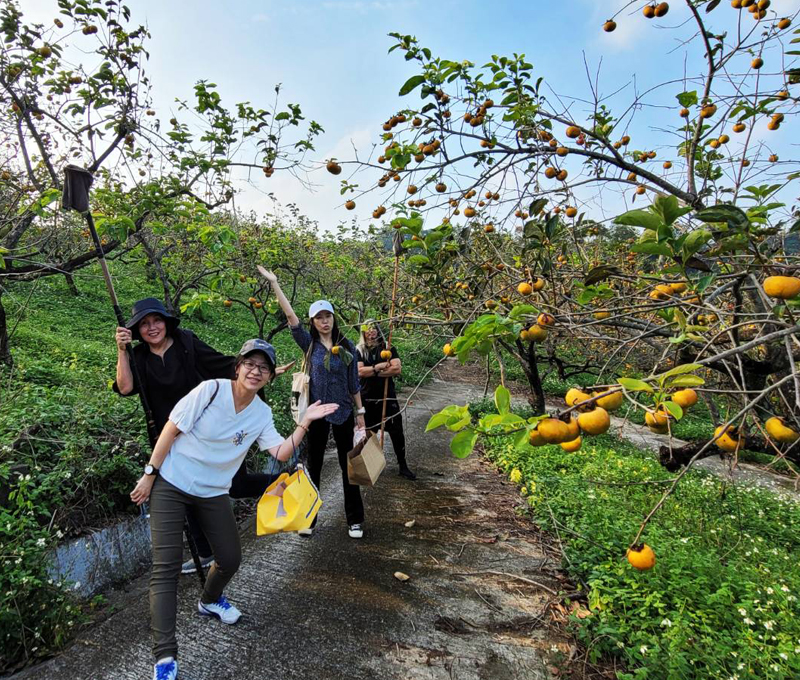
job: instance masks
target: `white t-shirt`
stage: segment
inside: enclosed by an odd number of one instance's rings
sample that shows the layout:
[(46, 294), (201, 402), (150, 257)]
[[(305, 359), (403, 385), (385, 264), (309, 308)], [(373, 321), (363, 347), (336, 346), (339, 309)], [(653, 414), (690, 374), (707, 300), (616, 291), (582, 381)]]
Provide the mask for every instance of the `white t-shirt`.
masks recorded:
[[(201, 383), (179, 401), (170, 414), (169, 419), (180, 431), (161, 467), (160, 474), (166, 481), (188, 494), (208, 498), (228, 493), (233, 478), (252, 443), (257, 440), (261, 451), (281, 445), (284, 439), (275, 429), (271, 409), (257, 395), (249, 405), (237, 414), (233, 398), (233, 386), (231, 380), (210, 380)], [(206, 409), (218, 384), (219, 388), (214, 399)]]

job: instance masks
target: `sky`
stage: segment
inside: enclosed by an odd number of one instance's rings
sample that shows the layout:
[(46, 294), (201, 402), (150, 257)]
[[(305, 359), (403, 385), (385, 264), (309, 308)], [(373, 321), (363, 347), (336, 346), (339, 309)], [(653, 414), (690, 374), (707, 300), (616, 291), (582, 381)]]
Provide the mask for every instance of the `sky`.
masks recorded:
[[(640, 93), (666, 80), (702, 70), (702, 53), (686, 60), (687, 51), (677, 39), (690, 35), (686, 4), (675, 0), (666, 18), (647, 22), (641, 14), (642, 1), (615, 17), (619, 28), (613, 33), (602, 32), (602, 23), (619, 8), (628, 4), (625, 0), (497, 1), (489, 3), (472, 0), (231, 0), (224, 2), (201, 0), (129, 0), (134, 23), (145, 22), (151, 31), (149, 71), (152, 79), (155, 108), (164, 122), (172, 116), (175, 98), (190, 99), (193, 84), (201, 79), (216, 83), (225, 103), (248, 101), (264, 107), (272, 101), (276, 83), (283, 84), (282, 102), (299, 103), (305, 115), (321, 124), (326, 132), (316, 143), (315, 160), (353, 158), (355, 148), (365, 158), (379, 140), (382, 123), (399, 109), (419, 102), (418, 97), (398, 98), (398, 89), (415, 70), (398, 52), (386, 54), (393, 41), (387, 34), (394, 31), (414, 35), (437, 56), (483, 64), (494, 54), (524, 53), (554, 93), (588, 97), (587, 68), (604, 96), (628, 86), (609, 102), (629, 103), (634, 85)], [(313, 192), (286, 174), (277, 173), (270, 179), (259, 177), (237, 197), (237, 208), (261, 213), (273, 209), (269, 191), (283, 204), (293, 203), (325, 229), (351, 218), (367, 222), (378, 197), (366, 199), (351, 214), (343, 209), (337, 180), (325, 172), (321, 167), (311, 175)], [(631, 129), (656, 144), (668, 140), (655, 129), (665, 120), (663, 109), (638, 114)], [(23, 11), (50, 24), (55, 13), (55, 0), (23, 0)], [(784, 157), (797, 156), (789, 132), (757, 133)], [(607, 193), (593, 197), (593, 209), (607, 215), (627, 205), (621, 197)], [(736, 13), (726, 0), (714, 11), (715, 30), (732, 27)], [(679, 83), (650, 95), (653, 104), (676, 106), (674, 95), (683, 90)], [(772, 9), (781, 17), (800, 10), (800, 0), (773, 0)], [(585, 119), (586, 104), (572, 104), (576, 119)], [(683, 26), (676, 32), (663, 29)]]

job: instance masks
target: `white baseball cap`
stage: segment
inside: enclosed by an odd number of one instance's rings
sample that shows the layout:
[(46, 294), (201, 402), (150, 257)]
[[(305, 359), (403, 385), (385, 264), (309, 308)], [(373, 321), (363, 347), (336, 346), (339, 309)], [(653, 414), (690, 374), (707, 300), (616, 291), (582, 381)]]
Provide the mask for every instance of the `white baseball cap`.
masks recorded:
[(309, 312), (309, 318), (313, 318), (321, 312), (326, 311), (334, 315), (334, 309), (330, 302), (326, 300), (317, 300), (310, 305)]

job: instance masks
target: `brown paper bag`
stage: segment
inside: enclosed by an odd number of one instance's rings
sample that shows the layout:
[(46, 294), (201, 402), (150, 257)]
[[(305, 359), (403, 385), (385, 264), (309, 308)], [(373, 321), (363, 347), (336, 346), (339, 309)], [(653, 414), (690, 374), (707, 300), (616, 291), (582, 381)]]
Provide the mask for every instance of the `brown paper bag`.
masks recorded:
[(386, 462), (379, 438), (369, 431), (365, 440), (363, 440), (348, 453), (348, 476), (351, 484), (373, 486), (386, 465)]

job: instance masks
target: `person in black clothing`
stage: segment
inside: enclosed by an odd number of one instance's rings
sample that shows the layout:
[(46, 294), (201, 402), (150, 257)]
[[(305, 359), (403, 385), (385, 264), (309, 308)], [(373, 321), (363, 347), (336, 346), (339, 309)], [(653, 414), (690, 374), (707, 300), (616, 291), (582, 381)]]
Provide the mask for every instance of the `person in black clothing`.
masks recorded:
[[(390, 435), (399, 466), (399, 475), (413, 481), (417, 477), (407, 466), (404, 434), (402, 420), (393, 378), (401, 374), (402, 364), (396, 349), (386, 350), (387, 344), (379, 325), (374, 320), (368, 320), (362, 325), (360, 338), (357, 348), (358, 369), (363, 401), (366, 411), (365, 418), (367, 428), (376, 433), (380, 431), (385, 385), (388, 378), (385, 431)], [(391, 358), (381, 356), (383, 352), (391, 352)]]
[[(131, 318), (125, 327), (116, 327), (116, 339), (118, 353), (114, 391), (123, 396), (138, 394), (141, 387), (135, 383), (125, 346), (133, 340), (141, 341), (133, 347), (133, 354), (154, 419), (156, 437), (161, 432), (177, 402), (203, 381), (218, 378), (229, 379), (234, 377), (236, 359), (219, 352), (200, 340), (193, 332), (178, 327), (180, 320), (167, 312), (163, 304), (155, 298), (147, 298), (134, 303)], [(275, 476), (259, 473), (248, 473), (244, 461), (233, 479), (229, 495), (233, 498), (259, 498)], [(203, 566), (210, 564), (213, 559), (211, 547), (190, 512), (189, 523)], [(189, 560), (182, 567), (183, 574), (195, 571), (194, 561)], [(276, 368), (276, 376), (288, 369), (290, 365)]]

